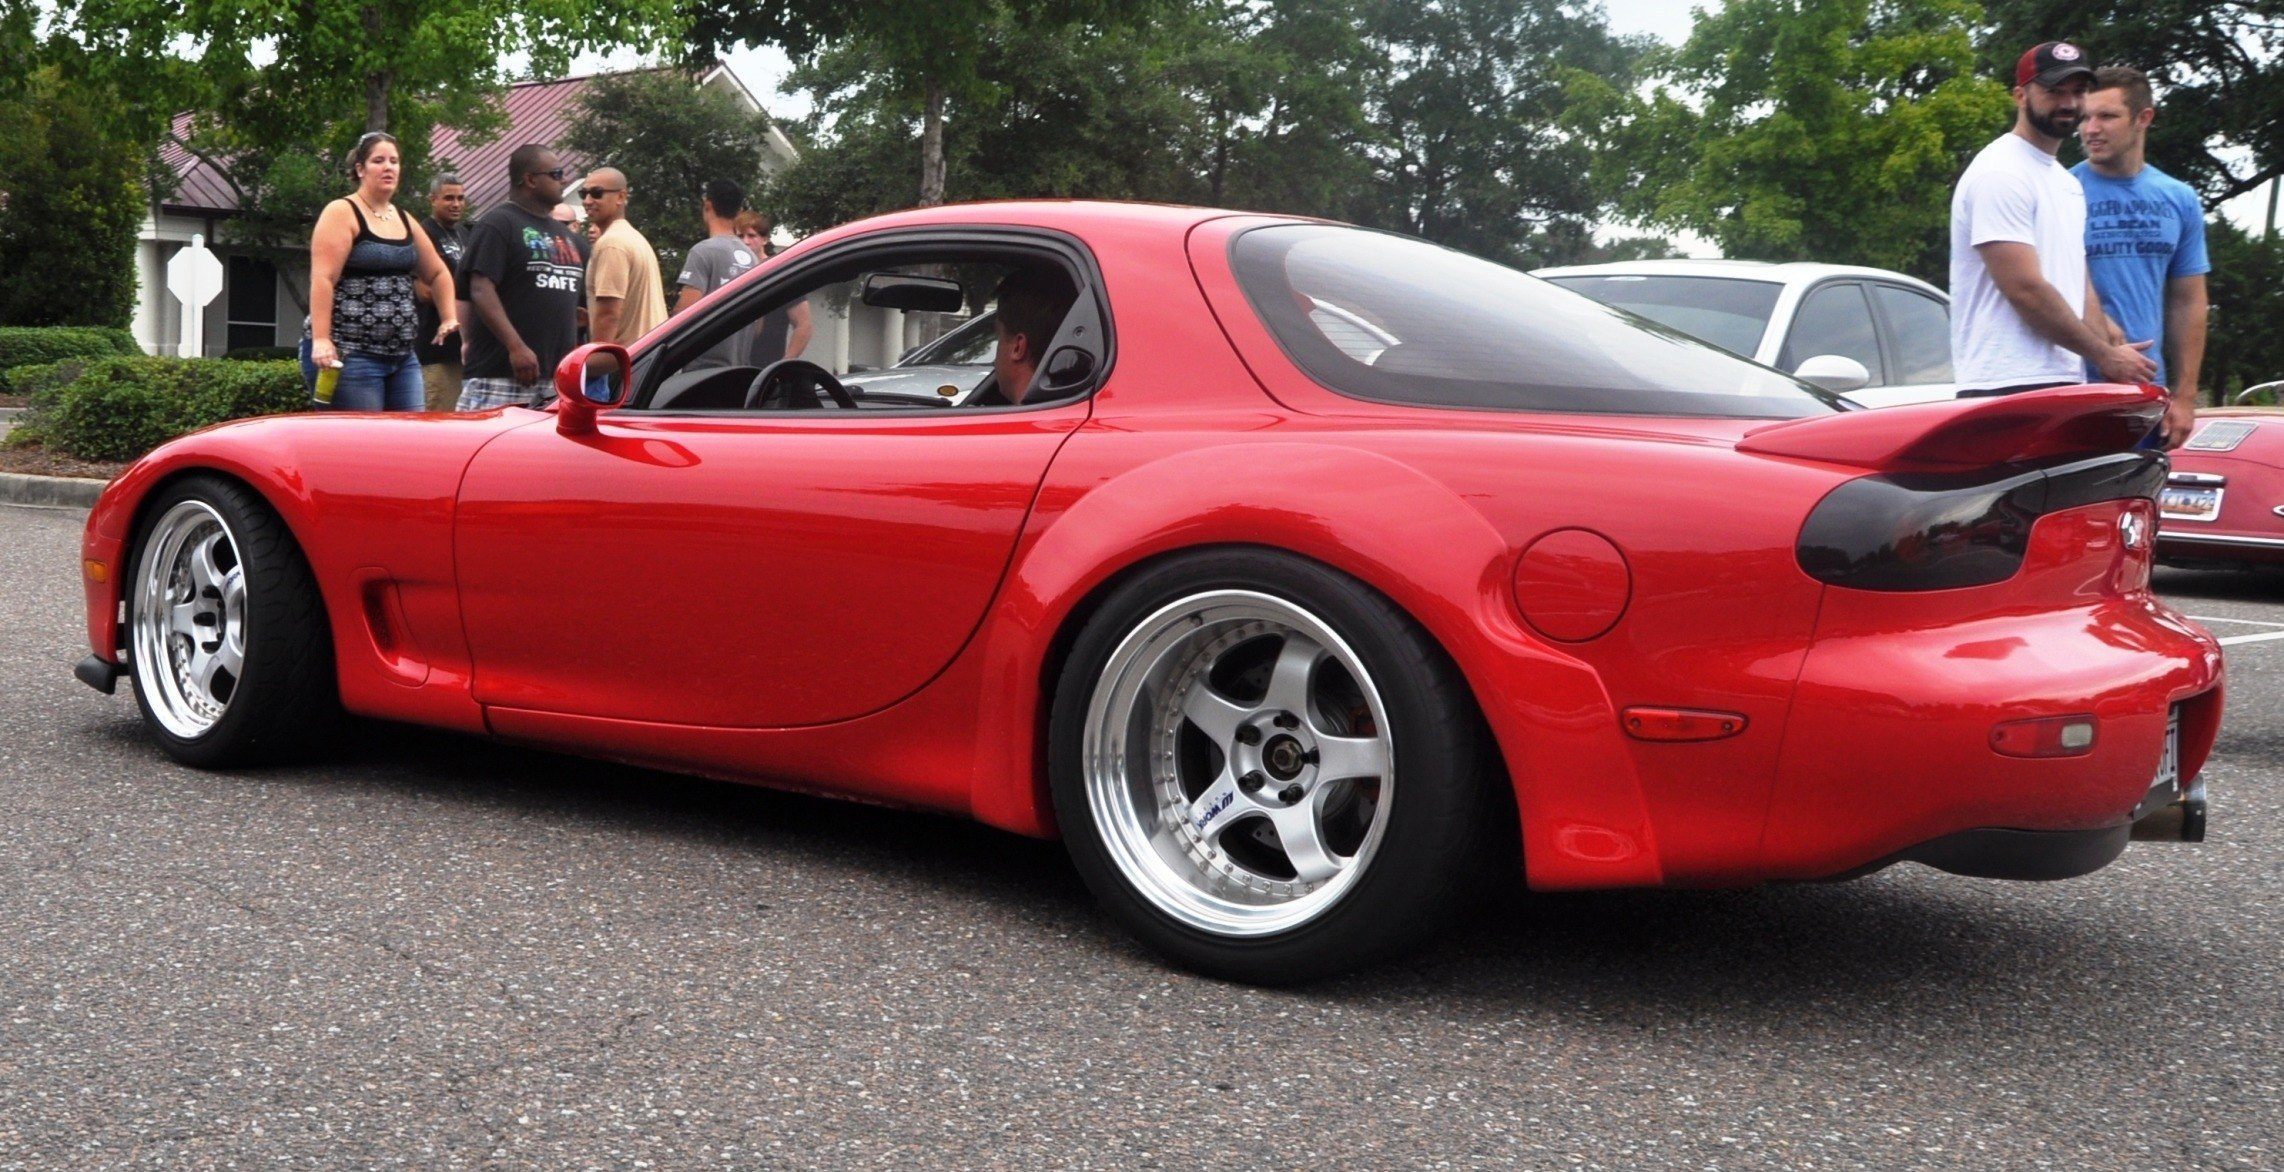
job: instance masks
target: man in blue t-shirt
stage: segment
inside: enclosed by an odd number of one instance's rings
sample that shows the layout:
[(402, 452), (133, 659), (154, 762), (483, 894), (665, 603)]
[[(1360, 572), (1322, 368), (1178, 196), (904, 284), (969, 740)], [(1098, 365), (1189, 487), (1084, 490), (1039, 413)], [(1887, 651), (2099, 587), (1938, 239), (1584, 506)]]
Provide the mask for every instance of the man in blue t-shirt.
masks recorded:
[(2193, 189), (2145, 162), (2145, 135), (2155, 116), (2150, 83), (2138, 69), (2113, 66), (2097, 70), (2078, 130), (2088, 160), (2071, 169), (2083, 188), (2088, 207), (2085, 236), (2088, 271), (2107, 317), (2132, 341), (2155, 340), (2156, 379), (2172, 393), (2159, 438), (2168, 449), (2186, 442), (2193, 424), (2207, 320), (2206, 274), (2209, 270), (2202, 205)]

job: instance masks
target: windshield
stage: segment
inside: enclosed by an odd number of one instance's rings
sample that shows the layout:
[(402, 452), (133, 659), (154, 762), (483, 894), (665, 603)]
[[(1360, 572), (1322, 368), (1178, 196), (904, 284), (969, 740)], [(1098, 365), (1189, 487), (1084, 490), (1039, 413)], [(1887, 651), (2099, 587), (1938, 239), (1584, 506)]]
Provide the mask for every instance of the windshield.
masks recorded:
[(1552, 283), (1664, 324), (1749, 359), (1755, 355), (1782, 287), (1779, 283), (1737, 278), (1629, 275), (1573, 275), (1546, 278)]
[(1788, 418), (1825, 414), (1841, 408), (1835, 397), (1701, 342), (1684, 333), (1607, 307), (1514, 270), (1410, 238), (1338, 226), (1280, 225), (1243, 232), (1232, 244), (1232, 267), (1249, 301), (1295, 364), (1329, 389), (1362, 398), (1411, 404), (1543, 411)]

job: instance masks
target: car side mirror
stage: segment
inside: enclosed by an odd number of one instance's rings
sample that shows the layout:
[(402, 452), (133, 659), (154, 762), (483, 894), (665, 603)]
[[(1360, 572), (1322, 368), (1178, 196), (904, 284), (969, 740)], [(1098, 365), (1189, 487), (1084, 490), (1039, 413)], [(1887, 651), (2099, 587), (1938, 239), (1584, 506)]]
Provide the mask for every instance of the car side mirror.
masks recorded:
[(1869, 384), (1871, 376), (1867, 368), (1856, 360), (1841, 355), (1825, 354), (1809, 358), (1798, 366), (1793, 373), (1800, 380), (1834, 393), (1844, 393), (1859, 389)]
[(565, 357), (554, 373), (559, 434), (584, 435), (595, 432), (597, 411), (623, 406), (629, 391), (630, 356), (624, 346), (608, 343), (595, 343), (578, 347)]

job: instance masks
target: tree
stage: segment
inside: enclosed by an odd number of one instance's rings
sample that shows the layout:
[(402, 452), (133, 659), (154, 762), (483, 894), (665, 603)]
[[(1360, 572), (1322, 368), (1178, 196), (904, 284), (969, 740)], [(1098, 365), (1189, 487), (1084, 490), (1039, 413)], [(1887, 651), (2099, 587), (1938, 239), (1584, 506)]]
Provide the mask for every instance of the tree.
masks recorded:
[(1014, 27), (1034, 36), (1079, 27), (1132, 33), (1163, 0), (935, 0), (928, 4), (805, 0), (695, 0), (688, 9), (691, 53), (704, 55), (737, 43), (779, 45), (796, 58), (810, 57), (829, 46), (864, 57), (877, 76), (872, 91), (918, 107), (919, 123), (917, 205), (930, 206), (944, 202), (948, 171), (944, 139), (947, 111), (956, 105), (987, 106), (995, 100), (1007, 76), (983, 67), (992, 35)]
[(1665, 83), (1645, 98), (1608, 86), (1580, 109), (1580, 126), (1598, 136), (1597, 183), (1623, 214), (1644, 224), (1695, 231), (1713, 240), (1731, 257), (1859, 263), (1898, 269), (1940, 281), (1946, 269), (1949, 193), (1965, 162), (2010, 123), (2011, 105), (2004, 86), (1976, 72), (1971, 33), (1979, 9), (1969, 0), (1732, 0), (1718, 12), (1702, 14), (1689, 40), (1656, 70)]
[(1614, 39), (1598, 10), (1579, 11), (1567, 0), (1385, 0), (1367, 7), (1362, 31), (1378, 70), (1367, 99), (1367, 117), (1378, 134), (1371, 150), (1378, 181), (1366, 221), (1504, 262), (1528, 266), (1554, 258), (1556, 240), (1547, 231), (1559, 224), (1582, 226), (1593, 221), (1603, 202), (1592, 185), (1590, 144), (1563, 126), (1578, 78), (1616, 89), (1626, 88), (1647, 42)]
[(133, 108), (147, 141), (171, 140), (210, 164), (234, 191), (244, 215), (231, 225), (234, 240), (277, 244), (300, 240), (323, 200), (346, 189), (339, 163), (362, 131), (386, 129), (399, 137), (410, 179), (423, 174), (429, 130), (440, 122), (476, 132), (499, 124), (495, 100), (505, 80), (502, 57), (523, 53), (535, 71), (559, 71), (580, 50), (623, 45), (665, 45), (681, 28), (671, 0), (298, 0), (290, 5), (230, 1), (184, 4), (176, 0), (57, 0), (55, 20), (80, 50), (77, 69), (135, 99)]
[(762, 180), (761, 159), (771, 122), (721, 90), (697, 85), (694, 78), (681, 70), (661, 69), (598, 78), (587, 86), (558, 145), (581, 154), (595, 166), (612, 166), (626, 174), (633, 201), (629, 212), (661, 257), (670, 289), (686, 246), (706, 236), (698, 205), (704, 185), (714, 179), (732, 179), (748, 192), (758, 191)]
[(2064, 39), (2081, 46), (2096, 63), (2132, 65), (2149, 75), (2157, 92), (2160, 111), (2149, 138), (2149, 161), (2199, 190), (2208, 207), (2252, 190), (2284, 173), (2284, 0), (1985, 0), (1989, 27), (1982, 41), (1985, 73), (2011, 81), (2015, 60), (2025, 49), (2045, 40)]
[(110, 95), (71, 80), (52, 64), (15, 79), (0, 93), (0, 271), (20, 278), (0, 281), (0, 325), (86, 325), (126, 327), (131, 319), (137, 287), (134, 247), (143, 214), (142, 147), (105, 122)]
[(2235, 390), (2284, 377), (2284, 316), (2275, 312), (2277, 290), (2284, 287), (2284, 240), (2253, 238), (2221, 216), (2207, 222), (2207, 245), (2213, 267), (2208, 279), (2213, 312), (2201, 380), (2221, 403)]

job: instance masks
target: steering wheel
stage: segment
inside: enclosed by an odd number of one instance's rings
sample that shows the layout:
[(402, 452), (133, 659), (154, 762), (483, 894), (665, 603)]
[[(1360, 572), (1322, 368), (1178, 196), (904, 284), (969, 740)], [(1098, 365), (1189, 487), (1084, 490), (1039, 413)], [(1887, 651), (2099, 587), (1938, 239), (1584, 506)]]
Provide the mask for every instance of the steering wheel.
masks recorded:
[(745, 403), (748, 410), (769, 408), (774, 398), (784, 398), (786, 406), (801, 408), (818, 406), (815, 393), (821, 390), (843, 409), (856, 410), (856, 400), (836, 377), (819, 364), (798, 358), (785, 358), (764, 367), (748, 386)]

